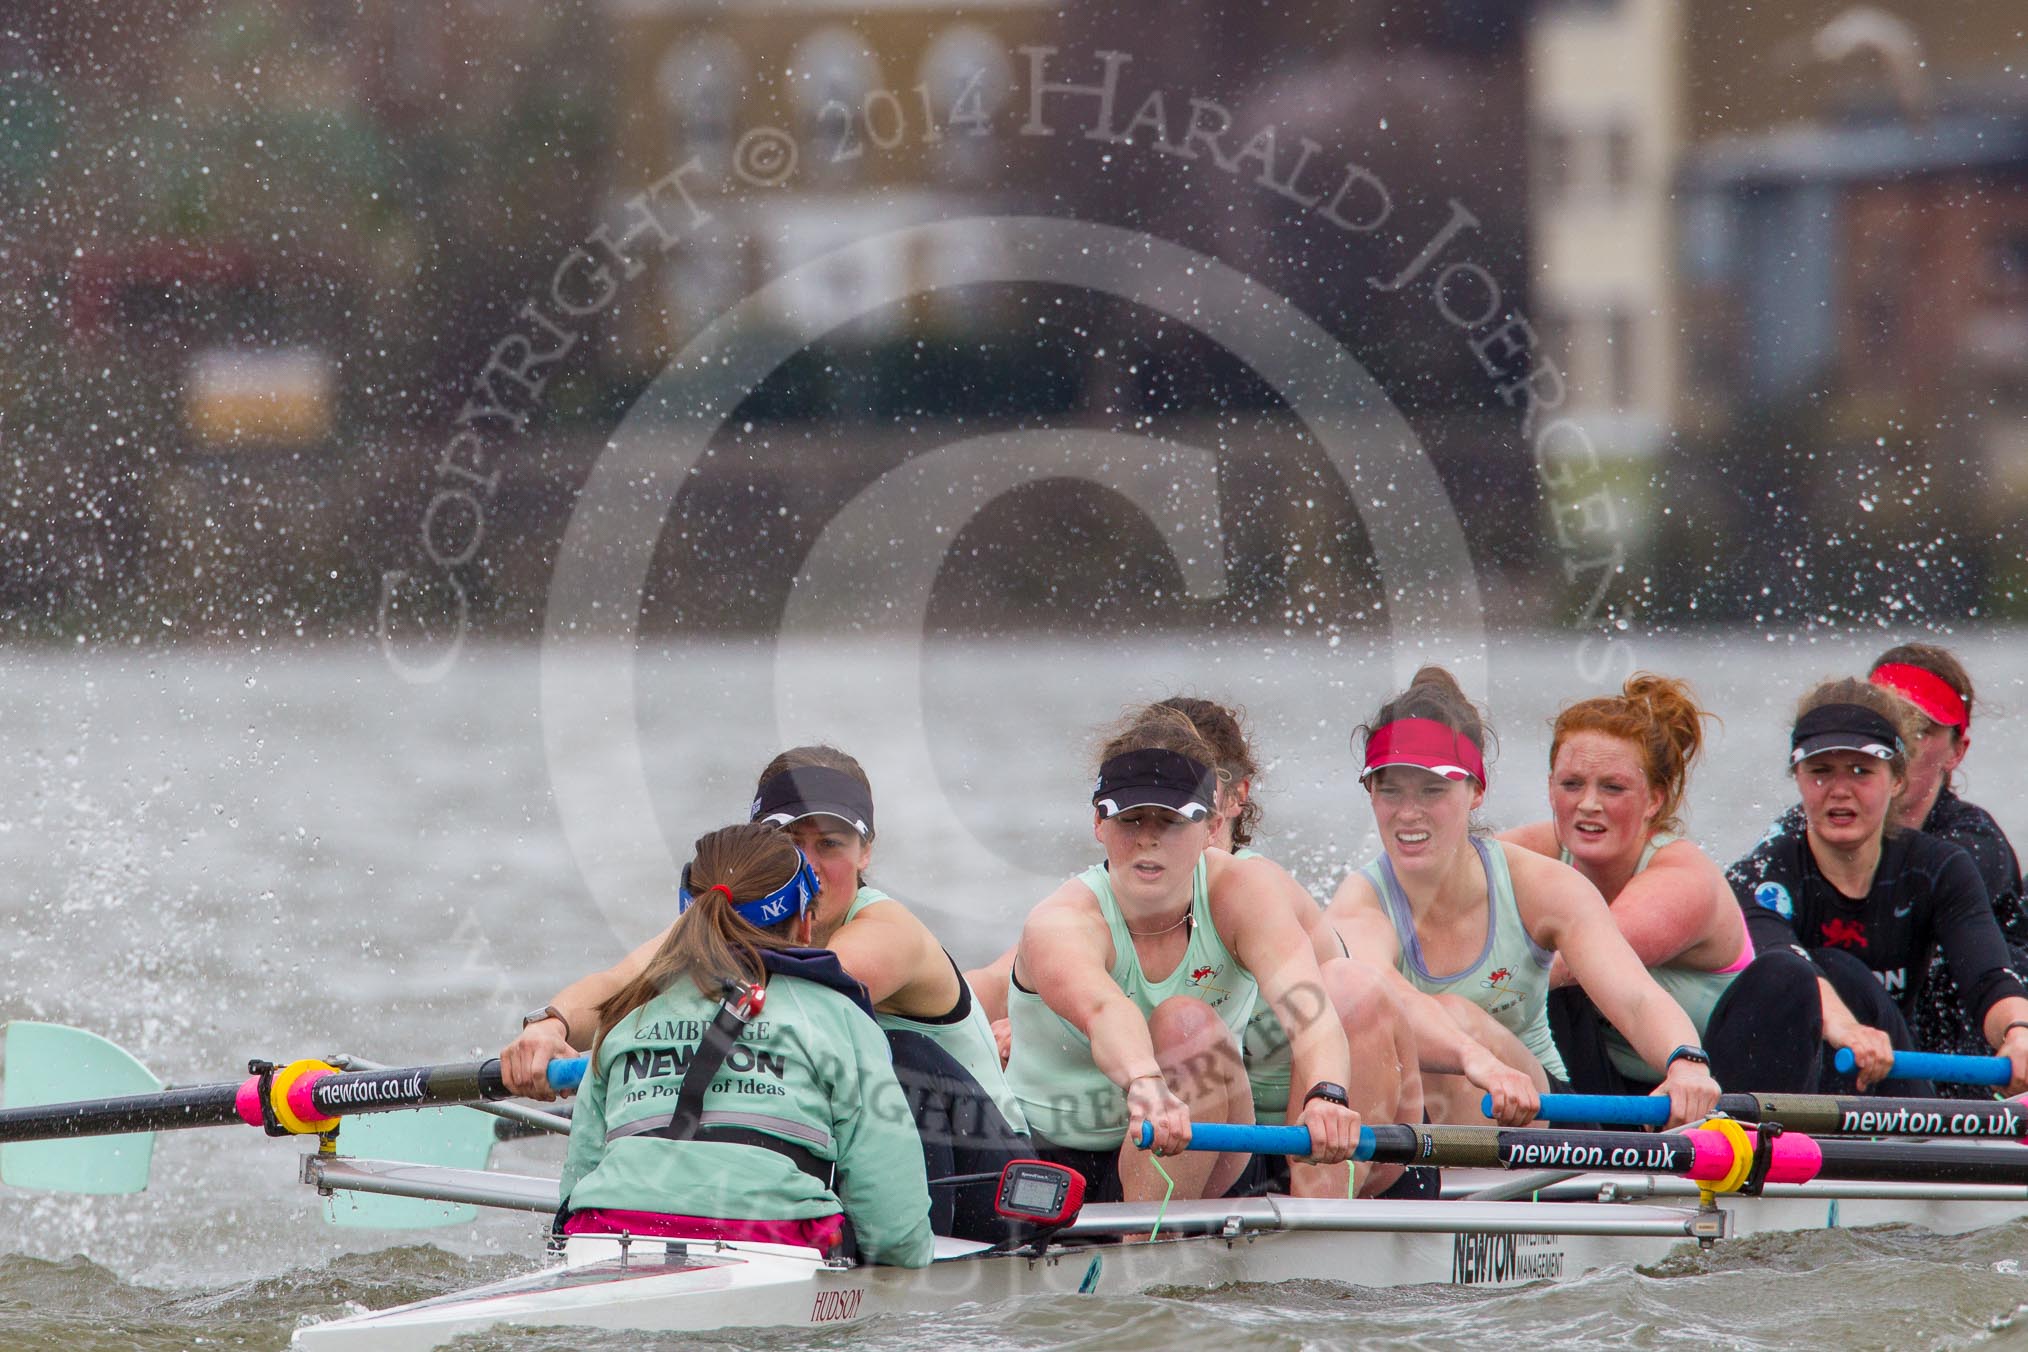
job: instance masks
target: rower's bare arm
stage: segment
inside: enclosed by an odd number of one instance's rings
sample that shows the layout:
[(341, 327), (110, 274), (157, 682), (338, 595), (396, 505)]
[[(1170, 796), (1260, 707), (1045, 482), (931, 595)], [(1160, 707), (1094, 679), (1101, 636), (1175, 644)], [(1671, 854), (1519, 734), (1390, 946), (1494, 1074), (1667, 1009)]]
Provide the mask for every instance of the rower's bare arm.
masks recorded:
[(1995, 1001), (1987, 1010), (1982, 1020), (1982, 1029), (1989, 1045), (2011, 1063), (2011, 1079), (2004, 1093), (2017, 1096), (2028, 1089), (2028, 999), (2016, 996), (2008, 996)]
[(1319, 1017), (1319, 1008), (1331, 1009), (1310, 932), (1289, 902), (1284, 888), (1294, 883), (1282, 868), (1263, 858), (1227, 862), (1210, 894), (1214, 921), (1240, 963), (1253, 973), (1262, 993), (1290, 1036), (1294, 1086), (1300, 1090), (1320, 1081), (1345, 1085), (1351, 1077), (1350, 1051), (1337, 1018)]
[(1327, 1083), (1344, 1088), (1353, 1082), (1353, 1067), (1345, 1030), (1336, 1016), (1312, 945), (1310, 930), (1286, 898), (1287, 873), (1266, 859), (1228, 861), (1213, 874), (1210, 893), (1212, 919), (1230, 952), (1251, 972), (1291, 1041), (1291, 1121), (1309, 1129), (1312, 1149), (1308, 1162), (1329, 1166), (1346, 1161), (1357, 1143), (1360, 1123), (1357, 1111), (1322, 1098), (1297, 1098), (1313, 1086)]
[(1347, 956), (1376, 968), (1394, 970), (1400, 958), (1400, 944), (1393, 925), (1382, 909), (1380, 899), (1362, 874), (1353, 871), (1342, 880), (1323, 916), (1325, 922), (1343, 943)]
[(975, 1000), (993, 1023), (1007, 1019), (1008, 988), (1017, 949), (1012, 946), (987, 965), (966, 971), (964, 975)]
[(1060, 890), (1030, 914), (1018, 946), (1015, 973), (1027, 987), (1090, 1041), (1094, 1065), (1123, 1090), (1140, 1077), (1162, 1077), (1146, 1018), (1111, 977), (1111, 936), (1088, 890), (1073, 881)]
[(1609, 913), (1639, 960), (1650, 969), (1689, 954), (1696, 966), (1719, 968), (1738, 954), (1744, 942), (1744, 920), (1720, 869), (1693, 843), (1679, 840), (1657, 852), (1648, 868), (1634, 875), (1609, 906)]
[(1414, 986), (1398, 970), (1399, 943), (1393, 927), (1364, 879), (1353, 873), (1341, 886), (1326, 921), (1343, 942), (1353, 960), (1374, 968), (1397, 1001), (1415, 1037), (1418, 1067), (1424, 1072), (1461, 1075), (1496, 1098), (1496, 1118), (1505, 1125), (1522, 1125), (1534, 1118), (1540, 1103), (1532, 1077), (1507, 1063), (1463, 1029), (1436, 998)]
[(866, 987), (870, 1001), (878, 1008), (918, 980), (937, 978), (950, 969), (929, 929), (897, 903), (879, 902), (867, 908), (834, 932), (828, 945), (845, 971)]
[(1598, 890), (1577, 871), (1556, 861), (1510, 847), (1505, 847), (1521, 919), (1538, 944), (1563, 955), (1580, 986), (1641, 1057), (1663, 1077), (1670, 1096), (1674, 1123), (1708, 1114), (1716, 1104), (1718, 1087), (1706, 1068), (1688, 1059), (1669, 1062), (1677, 1046), (1699, 1046), (1699, 1037), (1688, 1015), (1655, 981), (1621, 933)]
[(1510, 828), (1497, 834), (1495, 839), (1518, 845), (1534, 853), (1553, 858), (1559, 858), (1561, 846), (1556, 836), (1553, 820), (1544, 820)]
[(1342, 942), (1324, 919), (1324, 910), (1312, 893), (1280, 864), (1263, 856), (1239, 862), (1258, 874), (1272, 879), (1275, 890), (1285, 901), (1292, 916), (1303, 932), (1309, 936), (1316, 961), (1320, 964), (1346, 956)]
[(555, 1018), (528, 1025), (501, 1053), (503, 1079), (510, 1092), (542, 1101), (558, 1097), (548, 1084), (545, 1072), (551, 1060), (569, 1057), (590, 1047), (597, 1025), (597, 1008), (642, 972), (668, 935), (667, 927), (608, 968), (578, 979), (551, 998), (547, 1004), (563, 1016), (565, 1028)]

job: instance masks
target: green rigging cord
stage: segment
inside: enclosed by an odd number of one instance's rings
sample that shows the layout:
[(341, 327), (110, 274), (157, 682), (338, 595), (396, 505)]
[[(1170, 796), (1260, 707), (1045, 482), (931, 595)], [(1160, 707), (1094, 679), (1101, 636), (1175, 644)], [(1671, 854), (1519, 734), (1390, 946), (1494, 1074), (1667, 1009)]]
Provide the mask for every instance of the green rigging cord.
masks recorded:
[(1159, 1236), (1162, 1220), (1174, 1191), (1175, 1181), (1163, 1165), (1159, 1154), (1151, 1152), (1150, 1159), (1155, 1169), (1164, 1179), (1167, 1186), (1164, 1195), (1159, 1204), (1155, 1223), (1149, 1233), (1149, 1240), (1152, 1241)]

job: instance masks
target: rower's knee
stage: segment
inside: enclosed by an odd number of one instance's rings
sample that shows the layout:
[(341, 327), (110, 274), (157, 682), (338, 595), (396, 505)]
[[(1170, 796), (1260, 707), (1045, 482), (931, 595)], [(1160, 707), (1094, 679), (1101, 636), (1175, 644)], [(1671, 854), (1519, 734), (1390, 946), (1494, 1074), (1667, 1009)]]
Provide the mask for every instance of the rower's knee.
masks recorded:
[(1179, 996), (1163, 1001), (1148, 1015), (1148, 1026), (1153, 1047), (1173, 1090), (1189, 1100), (1208, 1092), (1223, 1092), (1236, 1077), (1243, 1079), (1244, 1069), (1235, 1039), (1215, 1010), (1195, 997)]
[(1149, 1033), (1158, 1056), (1172, 1053), (1187, 1056), (1211, 1050), (1220, 1043), (1230, 1041), (1231, 1035), (1216, 1011), (1203, 1001), (1192, 996), (1175, 996), (1161, 1002), (1148, 1016)]

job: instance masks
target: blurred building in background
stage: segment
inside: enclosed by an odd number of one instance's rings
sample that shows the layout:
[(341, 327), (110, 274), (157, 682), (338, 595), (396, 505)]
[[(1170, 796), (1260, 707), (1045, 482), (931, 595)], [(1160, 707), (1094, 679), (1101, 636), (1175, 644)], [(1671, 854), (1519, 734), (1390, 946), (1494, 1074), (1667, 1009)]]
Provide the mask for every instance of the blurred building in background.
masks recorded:
[[(651, 271), (550, 371), (524, 429), (500, 446), (485, 545), (464, 576), (480, 622), (530, 633), (575, 493), (617, 419), (700, 327), (749, 295), (828, 332), (751, 396), (727, 446), (744, 479), (698, 484), (670, 533), (747, 551), (710, 569), (775, 578), (849, 495), (924, 448), (988, 428), (1049, 421), (1217, 447), (1238, 623), (1313, 613), (1379, 623), (1358, 512), (1249, 373), (1191, 333), (1104, 298), (937, 285), (957, 260), (875, 243), (846, 266), (808, 263), (919, 222), (1037, 212), (1136, 229), (1220, 259), (1320, 321), (1402, 409), (1447, 484), (1500, 612), (1550, 623), (1568, 610), (1548, 506), (1516, 410), (1427, 286), (1377, 290), (1464, 203), (1477, 223), (1453, 257), (1489, 268), (1506, 314), (1526, 312), (1569, 377), (1570, 402), (1625, 500), (1636, 578), (1678, 617), (1798, 620), (1827, 559), (1888, 580), (1850, 592), (1851, 613), (1969, 613), (2028, 601), (2015, 531), (2027, 500), (2028, 256), (2017, 0), (1885, 5), (1737, 0), (1297, 0), (1273, 7), (912, 0), (567, 0), (534, 8), (485, 0), (115, 0), (25, 8), (0, 21), (0, 451), (16, 469), (0, 508), (0, 607), (30, 631), (229, 634), (348, 626), (375, 606), (375, 580), (413, 554), (440, 447), (519, 312), (579, 241), (691, 156), (715, 226), (647, 259)], [(1245, 173), (1077, 134), (1071, 102), (1055, 104), (1064, 135), (1024, 137), (1030, 44), (1055, 48), (1051, 79), (1094, 80), (1107, 52), (1124, 53), (1120, 120), (1159, 90), (1180, 128), (1196, 101), (1384, 185), (1394, 209), (1385, 229), (1337, 231)], [(1037, 620), (1097, 604), (1075, 557), (1034, 545), (1044, 523), (1123, 543), (1115, 600), (1174, 584), (1172, 563), (1115, 502), (1049, 490), (966, 538), (969, 605), (1026, 597)], [(765, 624), (781, 604), (774, 581), (712, 592), (665, 567), (658, 604), (686, 624)], [(782, 130), (799, 161), (773, 183), (755, 128)], [(860, 316), (869, 286), (899, 282), (911, 300)]]
[(1542, 0), (1529, 30), (1532, 228), (1538, 306), (1568, 356), (1575, 407), (1602, 448), (1636, 460), (1654, 528), (1660, 500), (1677, 506), (1655, 546), (1678, 592), (1729, 575), (1713, 592), (1772, 598), (1745, 608), (1755, 618), (1809, 620), (1807, 595), (1839, 567), (1915, 579), (1898, 599), (1914, 612), (2009, 604), (2011, 555), (1993, 533), (2028, 510), (2028, 441), (2021, 433), (2027, 354), (2028, 91), (2008, 58), (2018, 52), (2021, 7), (2003, 0), (1888, 6), (1819, 0), (1774, 7), (1737, 0)]

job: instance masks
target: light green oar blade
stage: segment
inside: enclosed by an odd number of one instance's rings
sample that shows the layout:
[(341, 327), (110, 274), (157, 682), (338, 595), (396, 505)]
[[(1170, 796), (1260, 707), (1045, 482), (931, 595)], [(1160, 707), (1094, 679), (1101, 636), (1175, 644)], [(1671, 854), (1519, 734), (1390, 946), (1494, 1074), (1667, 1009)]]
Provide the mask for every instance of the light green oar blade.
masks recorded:
[[(4, 1103), (8, 1108), (153, 1093), (163, 1086), (143, 1065), (120, 1047), (94, 1034), (61, 1025), (16, 1021), (5, 1025)], [(0, 1145), (0, 1178), (9, 1186), (28, 1189), (93, 1194), (125, 1194), (146, 1189), (155, 1135), (142, 1133), (71, 1140)]]
[[(339, 1147), (344, 1154), (365, 1158), (483, 1170), (495, 1142), (496, 1118), (464, 1107), (379, 1113), (346, 1119), (339, 1130)], [(360, 1228), (409, 1229), (468, 1223), (476, 1217), (476, 1207), (427, 1200), (348, 1193), (327, 1198), (326, 1218), (335, 1225)]]

